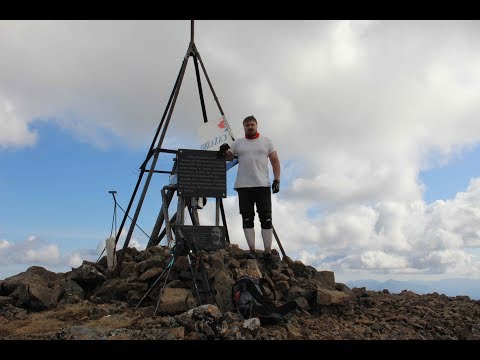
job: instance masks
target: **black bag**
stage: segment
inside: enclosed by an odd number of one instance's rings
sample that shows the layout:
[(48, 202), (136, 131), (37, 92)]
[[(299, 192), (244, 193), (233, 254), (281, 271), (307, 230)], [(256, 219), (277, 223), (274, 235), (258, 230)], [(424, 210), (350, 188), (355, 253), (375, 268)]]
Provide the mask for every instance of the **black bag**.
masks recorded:
[[(277, 307), (274, 302), (276, 299), (274, 290), (265, 278), (255, 278), (244, 276), (237, 280), (232, 287), (232, 301), (235, 308), (244, 319), (249, 319), (255, 317), (259, 318), (260, 322), (263, 324), (280, 322), (285, 314), (297, 308), (297, 303), (293, 300), (286, 303), (281, 306)], [(266, 289), (269, 289), (269, 295), (267, 295)]]

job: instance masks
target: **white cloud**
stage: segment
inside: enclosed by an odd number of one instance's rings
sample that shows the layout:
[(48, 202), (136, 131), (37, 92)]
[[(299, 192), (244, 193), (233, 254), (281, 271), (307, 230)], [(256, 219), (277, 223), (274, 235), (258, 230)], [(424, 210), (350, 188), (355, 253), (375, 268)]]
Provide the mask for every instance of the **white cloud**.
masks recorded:
[[(318, 266), (361, 273), (364, 269), (414, 274), (441, 272), (452, 274), (478, 273), (478, 260), (467, 252), (480, 246), (480, 233), (476, 229), (479, 218), (479, 179), (473, 179), (469, 188), (452, 199), (442, 199), (427, 205), (423, 200), (424, 185), (417, 179), (420, 171), (446, 163), (480, 142), (480, 50), (478, 46), (480, 29), (475, 21), (197, 21), (195, 42), (223, 108), (236, 135), (242, 135), (241, 119), (253, 113), (259, 121), (259, 132), (272, 138), (283, 165), (281, 192), (274, 197), (274, 223), (285, 249)], [(53, 121), (82, 139), (96, 145), (113, 143), (116, 135), (129, 146), (149, 143), (163, 113), (190, 39), (190, 21), (1, 21), (0, 46), (2, 50), (0, 61), (0, 135), (0, 147), (33, 145), (37, 135), (28, 127), (35, 121)], [(196, 121), (202, 120), (192, 62), (190, 58), (166, 141), (170, 147), (182, 147), (188, 140)], [(236, 196), (224, 200), (232, 241), (245, 246)], [(210, 118), (218, 119), (216, 106), (204, 80), (204, 93)], [(202, 215), (204, 221), (212, 224), (213, 215)], [(139, 239), (132, 239), (130, 244), (144, 248)], [(257, 243), (262, 246), (258, 228)]]
[[(469, 187), (466, 192), (458, 193), (455, 198), (447, 201), (437, 201), (427, 206), (423, 201), (403, 202), (382, 201), (370, 206), (347, 206), (338, 208), (309, 221), (317, 231), (312, 240), (301, 235), (295, 240), (309, 247), (310, 251), (303, 250), (309, 256), (303, 256), (304, 260), (323, 268), (330, 268), (355, 275), (357, 270), (369, 269), (379, 271), (391, 269), (393, 273), (400, 273), (418, 275), (442, 273), (459, 276), (480, 276), (480, 261), (469, 253), (469, 248), (479, 248), (480, 232), (477, 225), (480, 220), (480, 211), (478, 198), (480, 187), (480, 179), (472, 179)], [(288, 205), (291, 214), (296, 214), (295, 217), (282, 215), (274, 211), (275, 222), (280, 229), (297, 229), (297, 222), (307, 218), (304, 208), (297, 207), (291, 201)], [(290, 251), (297, 249), (288, 239), (284, 247)], [(297, 230), (298, 235), (303, 233)]]
[(25, 240), (17, 242), (10, 242), (6, 240), (2, 240), (0, 243), (0, 262), (4, 264), (14, 263), (17, 264), (56, 264), (61, 261), (60, 253), (58, 245), (49, 243), (46, 241), (36, 236), (32, 235)]
[(132, 237), (129, 243), (129, 247), (135, 248), (140, 251), (144, 250), (145, 249), (147, 244), (139, 241), (139, 240), (133, 237)]
[(332, 56), (334, 63), (339, 66), (344, 67), (350, 66), (355, 64), (358, 60), (356, 44), (354, 30), (352, 27), (352, 21), (339, 21), (334, 27), (333, 31), (332, 42)]
[(57, 245), (49, 244), (51, 245), (46, 245), (41, 247), (37, 249), (27, 249), (24, 256), (21, 260), (26, 263), (32, 262), (32, 263), (36, 262), (40, 262), (47, 263), (51, 261), (55, 261), (58, 260), (60, 253)]
[(1, 239), (0, 242), (0, 250), (1, 252), (4, 248), (5, 249), (9, 248), (12, 244), (6, 240), (5, 239)]
[(2, 274), (9, 276), (13, 275), (11, 271), (20, 267), (24, 267), (22, 271), (26, 270), (26, 268), (34, 265), (44, 267), (53, 271), (68, 271), (72, 267), (78, 267), (85, 260), (92, 261), (96, 261), (100, 253), (95, 249), (81, 249), (73, 251), (69, 253), (61, 250), (60, 246), (36, 235), (29, 235), (25, 240), (19, 241), (8, 241), (4, 239), (0, 240), (0, 264), (2, 264)]
[(394, 255), (388, 254), (382, 251), (366, 251), (360, 255), (360, 259), (361, 263), (362, 263), (360, 267), (370, 269), (382, 269), (399, 268), (404, 269), (407, 265), (407, 261), (403, 257)]
[(14, 105), (0, 93), (0, 149), (2, 148), (17, 147), (30, 146), (35, 144), (37, 139), (37, 134), (28, 128), (28, 121), (15, 111)]
[(68, 264), (70, 267), (75, 268), (80, 267), (83, 262), (83, 260), (85, 260), (82, 255), (78, 253), (74, 253), (69, 257)]

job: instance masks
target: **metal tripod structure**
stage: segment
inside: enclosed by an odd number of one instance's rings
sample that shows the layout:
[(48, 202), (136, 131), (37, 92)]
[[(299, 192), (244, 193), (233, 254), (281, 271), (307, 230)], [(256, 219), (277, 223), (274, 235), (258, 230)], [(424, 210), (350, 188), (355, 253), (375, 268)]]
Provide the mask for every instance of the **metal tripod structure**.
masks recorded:
[[(117, 245), (127, 218), (132, 220), (123, 247), (123, 251), (118, 253), (117, 265), (114, 271), (114, 276), (118, 276), (121, 270), (122, 263), (140, 213), (153, 173), (161, 173), (173, 175), (176, 173), (176, 161), (170, 171), (154, 170), (160, 154), (163, 153), (177, 154), (176, 150), (163, 149), (162, 145), (168, 128), (181, 86), (189, 58), (193, 58), (204, 123), (208, 122), (201, 82), (199, 64), (202, 69), (210, 89), (230, 135), (234, 139), (233, 134), (214, 90), (194, 41), (194, 20), (191, 20), (191, 39), (184, 57), (171, 94), (145, 159), (140, 168), (139, 176), (116, 236), (115, 245)], [(193, 206), (190, 202), (186, 203), (184, 196), (178, 196), (178, 202), (177, 213), (170, 219), (168, 215), (168, 208), (176, 190), (175, 184), (169, 184), (161, 189), (162, 205), (148, 243), (147, 248), (158, 245), (165, 235), (170, 243), (173, 239), (172, 226), (184, 224), (184, 210), (187, 206), (193, 225), (199, 225), (197, 207)], [(220, 213), (226, 232), (226, 240), (230, 243), (222, 198), (216, 198), (216, 225), (219, 225)], [(128, 215), (131, 209), (145, 172), (147, 176), (132, 218)], [(283, 256), (286, 255), (274, 229), (274, 234)], [(165, 228), (160, 232), (163, 222), (165, 222)], [(149, 169), (145, 167), (151, 161)]]

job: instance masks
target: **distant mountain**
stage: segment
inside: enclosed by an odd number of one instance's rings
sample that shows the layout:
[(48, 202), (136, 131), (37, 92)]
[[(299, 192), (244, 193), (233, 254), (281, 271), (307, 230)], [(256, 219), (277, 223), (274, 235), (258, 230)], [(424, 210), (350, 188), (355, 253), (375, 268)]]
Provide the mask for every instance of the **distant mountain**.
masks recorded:
[(399, 281), (390, 279), (386, 281), (380, 281), (369, 279), (350, 281), (345, 283), (349, 288), (358, 287), (364, 287), (368, 290), (375, 291), (381, 291), (385, 289), (392, 293), (399, 293), (403, 290), (407, 290), (412, 291), (418, 294), (424, 294), (433, 293), (444, 294), (448, 296), (469, 296), (471, 299), (480, 300), (480, 279), (460, 278), (453, 278), (449, 279), (446, 279), (434, 281)]

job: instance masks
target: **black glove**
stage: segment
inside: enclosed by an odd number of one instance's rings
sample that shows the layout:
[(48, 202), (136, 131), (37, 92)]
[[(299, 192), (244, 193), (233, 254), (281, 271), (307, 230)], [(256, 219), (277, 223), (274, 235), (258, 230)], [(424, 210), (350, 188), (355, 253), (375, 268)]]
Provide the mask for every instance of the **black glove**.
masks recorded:
[(274, 180), (272, 184), (272, 189), (273, 193), (278, 193), (280, 189), (280, 181), (278, 180)]
[(225, 157), (226, 150), (230, 149), (230, 148), (229, 144), (225, 143), (221, 145), (218, 152), (218, 156), (221, 157)]

